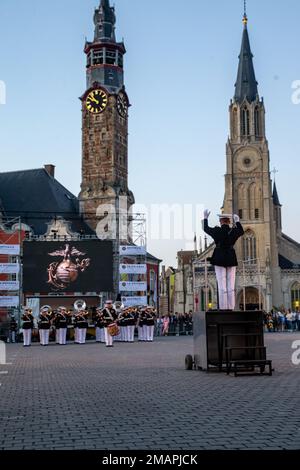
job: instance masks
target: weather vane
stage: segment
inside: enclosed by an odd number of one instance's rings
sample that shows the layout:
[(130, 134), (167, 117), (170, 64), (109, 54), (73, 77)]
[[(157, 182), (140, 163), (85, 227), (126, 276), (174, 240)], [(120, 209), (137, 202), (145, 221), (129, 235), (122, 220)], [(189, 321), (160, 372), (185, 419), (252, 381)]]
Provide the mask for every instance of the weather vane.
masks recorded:
[(247, 11), (247, 0), (244, 0), (244, 11), (243, 22), (244, 26), (246, 26), (248, 22)]

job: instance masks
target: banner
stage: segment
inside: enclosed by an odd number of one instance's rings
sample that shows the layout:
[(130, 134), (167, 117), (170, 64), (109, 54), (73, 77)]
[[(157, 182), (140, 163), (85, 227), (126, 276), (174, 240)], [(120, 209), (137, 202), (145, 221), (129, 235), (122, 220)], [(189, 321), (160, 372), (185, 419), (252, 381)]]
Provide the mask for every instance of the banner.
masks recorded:
[(121, 264), (120, 267), (120, 273), (123, 274), (146, 274), (147, 270), (147, 265), (145, 264)]
[(125, 307), (138, 306), (147, 306), (147, 297), (145, 296), (137, 296), (135, 297), (122, 297), (122, 303), (123, 303)]
[(18, 274), (20, 271), (20, 265), (16, 263), (0, 263), (0, 274)]
[(146, 248), (142, 246), (136, 246), (122, 245), (124, 246), (120, 246), (119, 250), (121, 256), (142, 255), (146, 255)]
[(0, 296), (0, 307), (13, 307), (17, 308), (19, 305), (19, 297), (15, 296)]
[(0, 244), (0, 255), (12, 255), (16, 256), (20, 255), (20, 245), (14, 245)]
[(146, 292), (147, 290), (147, 283), (145, 282), (120, 282), (119, 285), (119, 290), (121, 291), (134, 292), (138, 292), (142, 291)]
[(0, 281), (0, 291), (15, 291), (19, 290), (19, 281)]

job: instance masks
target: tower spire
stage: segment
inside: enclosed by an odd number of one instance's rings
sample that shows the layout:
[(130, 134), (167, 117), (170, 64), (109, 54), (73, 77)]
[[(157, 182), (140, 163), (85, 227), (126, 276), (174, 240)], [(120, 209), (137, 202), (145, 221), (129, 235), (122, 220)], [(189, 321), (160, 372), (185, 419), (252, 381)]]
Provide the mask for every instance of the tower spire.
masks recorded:
[(240, 102), (240, 103), (246, 98), (250, 103), (256, 100), (258, 95), (258, 91), (253, 62), (253, 55), (251, 51), (250, 43), (247, 25), (248, 23), (247, 8), (246, 0), (244, 2), (244, 12), (243, 21), (244, 27), (242, 39), (241, 51), (239, 57), (239, 63), (237, 79), (235, 86), (235, 101)]
[(95, 10), (94, 20), (95, 26), (95, 40), (102, 40), (116, 41), (115, 34), (115, 29), (116, 19), (114, 7), (110, 6), (110, 0), (101, 0), (100, 3), (99, 8)]
[(248, 21), (247, 12), (247, 0), (244, 0), (244, 10), (243, 23), (246, 29)]

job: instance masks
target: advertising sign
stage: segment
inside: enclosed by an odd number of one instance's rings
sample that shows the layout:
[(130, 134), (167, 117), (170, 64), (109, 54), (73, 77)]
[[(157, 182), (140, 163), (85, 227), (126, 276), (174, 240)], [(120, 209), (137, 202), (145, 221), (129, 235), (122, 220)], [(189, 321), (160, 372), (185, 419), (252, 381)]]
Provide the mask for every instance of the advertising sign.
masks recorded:
[(120, 247), (120, 255), (122, 256), (141, 255), (146, 255), (146, 248), (142, 246), (135, 246), (123, 245), (121, 246)]
[(121, 291), (134, 292), (138, 292), (147, 291), (147, 283), (145, 282), (132, 282), (126, 281), (128, 282), (120, 282), (119, 286), (119, 290)]
[(147, 265), (145, 264), (121, 264), (120, 267), (120, 273), (123, 274), (146, 274), (147, 270)]

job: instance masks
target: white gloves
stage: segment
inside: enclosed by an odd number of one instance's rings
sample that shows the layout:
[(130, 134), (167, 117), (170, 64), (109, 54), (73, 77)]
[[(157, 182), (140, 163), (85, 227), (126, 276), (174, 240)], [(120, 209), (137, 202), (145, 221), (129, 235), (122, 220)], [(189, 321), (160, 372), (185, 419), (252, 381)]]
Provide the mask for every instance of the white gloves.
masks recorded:
[(204, 212), (204, 219), (208, 219), (210, 214), (210, 213), (211, 212), (206, 209)]
[(239, 222), (240, 222), (240, 217), (238, 215), (234, 214), (233, 216), (233, 220), (235, 224)]

